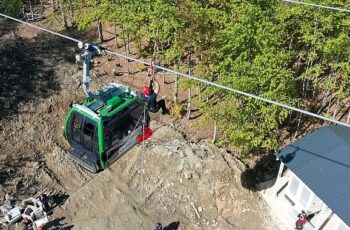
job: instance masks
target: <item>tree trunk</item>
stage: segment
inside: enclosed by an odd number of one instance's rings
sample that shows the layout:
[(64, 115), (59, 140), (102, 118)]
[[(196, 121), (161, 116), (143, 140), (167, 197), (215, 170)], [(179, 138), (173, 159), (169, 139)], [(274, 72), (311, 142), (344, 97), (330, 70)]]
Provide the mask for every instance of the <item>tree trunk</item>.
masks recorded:
[[(122, 28), (122, 36), (123, 44), (125, 51), (126, 55), (128, 55), (128, 53), (126, 41), (125, 29), (123, 24), (121, 24)], [(128, 67), (129, 62), (128, 64), (128, 60), (129, 59), (125, 58), (125, 62)]]
[(216, 140), (217, 132), (217, 126), (215, 121), (214, 128), (212, 142), (212, 144), (214, 144)]
[[(191, 113), (191, 88), (189, 88), (188, 91), (188, 97), (187, 112), (187, 119), (190, 119)], [(191, 74), (191, 53), (189, 56), (189, 68), (188, 72), (190, 76)]]
[(337, 99), (335, 111), (334, 109), (333, 114), (333, 119), (336, 119), (336, 116), (339, 110), (339, 101), (340, 103), (339, 99)]
[(198, 90), (199, 88), (198, 93), (198, 97), (199, 107), (201, 105), (202, 97), (201, 89), (202, 87), (202, 83), (199, 83), (199, 85)]
[(140, 21), (138, 24), (138, 32), (136, 36), (136, 45), (139, 53), (140, 52), (142, 51), (142, 37), (140, 32), (141, 30), (142, 25)]
[(31, 2), (29, 0), (29, 4), (31, 13), (31, 20), (34, 21), (34, 12), (33, 11)]
[(157, 33), (156, 31), (157, 35), (157, 38), (154, 40), (158, 41), (156, 42), (157, 44), (156, 48), (157, 48), (156, 52), (157, 50), (157, 57), (159, 55), (160, 51), (159, 45), (160, 41), (159, 43), (159, 36), (160, 38), (159, 33), (159, 29), (157, 26)]
[(187, 117), (186, 115), (187, 119), (190, 119), (191, 113), (191, 88), (188, 89), (188, 94), (187, 109)]
[(177, 104), (178, 102), (178, 83), (179, 77), (177, 74), (175, 78), (174, 94), (174, 104)]
[[(127, 48), (126, 46), (127, 52), (127, 56), (131, 55), (130, 54), (130, 39), (129, 30), (128, 27), (126, 32), (127, 36)], [(127, 71), (129, 75), (130, 73), (129, 59), (127, 59)]]
[(103, 31), (102, 24), (100, 20), (97, 21), (98, 29), (98, 34), (100, 42), (101, 44), (104, 40), (103, 35)]
[(56, 0), (52, 0), (51, 2), (53, 10), (54, 11), (56, 11), (57, 10), (56, 5)]
[(294, 138), (296, 138), (299, 132), (298, 133), (301, 124), (302, 114), (300, 113), (298, 113), (298, 117), (297, 115), (298, 119), (297, 117), (298, 121), (296, 129), (294, 136)]
[(118, 42), (117, 37), (118, 39), (117, 30), (117, 23), (115, 18), (114, 21), (114, 33), (115, 39), (114, 37), (115, 41), (115, 48), (118, 49)]
[[(326, 113), (328, 114), (328, 113), (332, 106), (332, 101), (333, 99), (331, 91), (333, 91), (329, 89), (328, 92), (329, 95), (331, 95), (329, 98), (328, 102), (327, 105), (328, 103), (328, 108)], [(333, 82), (337, 81), (335, 79), (337, 78), (332, 78), (334, 79), (329, 79), (332, 80)], [(332, 75), (333, 77), (333, 74)]]
[(322, 95), (323, 95), (322, 98), (323, 96), (321, 104), (318, 109), (317, 112), (317, 113), (321, 113), (321, 111), (323, 111), (326, 107), (327, 106), (326, 101), (327, 100), (330, 95), (331, 97), (331, 95), (330, 91), (324, 91)]
[(43, 8), (44, 10), (43, 5), (43, 4), (42, 0), (40, 0), (40, 5), (41, 9), (40, 7), (41, 11), (42, 12), (43, 12)]
[(164, 54), (164, 44), (161, 40), (160, 42), (161, 54)]
[(318, 77), (316, 75), (316, 78), (314, 82), (313, 87), (312, 97), (314, 98), (316, 93), (317, 85), (318, 81)]
[[(326, 114), (328, 114), (331, 108), (332, 104), (332, 99), (333, 99), (331, 95), (329, 98), (328, 96), (327, 107)], [(330, 94), (330, 90), (328, 90), (328, 94)]]
[[(174, 104), (177, 104), (178, 102), (178, 83), (179, 77), (177, 74), (175, 77), (174, 93)], [(176, 72), (178, 69), (178, 63), (175, 64), (176, 68)]]
[(74, 12), (71, 1), (69, 1), (69, 9), (68, 9), (70, 24), (71, 22), (71, 27), (75, 27)]
[(159, 49), (157, 40), (155, 38), (154, 42), (153, 55), (155, 56), (159, 55), (158, 54)]
[[(328, 91), (326, 92), (324, 97), (323, 98), (321, 105), (317, 113), (320, 113), (327, 104), (326, 103), (327, 98), (330, 96), (330, 90), (326, 90)], [(331, 72), (328, 76), (328, 80), (329, 79), (332, 77), (332, 73)]]
[(65, 13), (64, 8), (64, 3), (63, 1), (65, 0), (59, 0), (60, 4), (60, 9), (62, 17), (64, 23), (64, 27), (66, 31), (68, 30), (68, 26)]

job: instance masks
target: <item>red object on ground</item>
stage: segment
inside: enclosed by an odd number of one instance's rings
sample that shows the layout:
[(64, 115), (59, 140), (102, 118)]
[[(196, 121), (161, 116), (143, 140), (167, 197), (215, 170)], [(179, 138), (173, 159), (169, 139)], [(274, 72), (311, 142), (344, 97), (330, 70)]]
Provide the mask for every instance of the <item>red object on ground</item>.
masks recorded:
[(144, 129), (144, 133), (142, 135), (142, 132), (139, 136), (138, 134), (137, 141), (139, 143), (140, 143), (145, 140), (149, 138), (152, 134), (153, 133), (151, 129), (149, 127), (145, 127)]

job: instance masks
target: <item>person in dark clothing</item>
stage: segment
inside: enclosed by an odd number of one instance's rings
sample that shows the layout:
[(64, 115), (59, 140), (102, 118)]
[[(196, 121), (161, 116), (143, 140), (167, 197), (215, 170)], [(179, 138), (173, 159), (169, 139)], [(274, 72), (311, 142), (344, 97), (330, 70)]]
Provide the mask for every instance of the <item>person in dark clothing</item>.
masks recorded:
[(26, 217), (25, 217), (23, 221), (23, 230), (32, 230), (32, 228), (30, 220)]
[(304, 229), (303, 228), (303, 226), (307, 221), (307, 215), (305, 211), (301, 211), (303, 212), (299, 213), (297, 217), (298, 217), (298, 219), (295, 224), (295, 226), (296, 224), (295, 229), (300, 230)]
[(43, 210), (47, 212), (49, 209), (50, 208), (49, 199), (46, 194), (42, 193), (41, 195), (40, 193), (39, 200), (40, 201), (41, 201), (43, 205)]
[(166, 107), (164, 98), (158, 101), (157, 102), (157, 97), (159, 90), (159, 83), (155, 80), (157, 79), (153, 79), (151, 82), (151, 84), (153, 80), (154, 84), (154, 90), (152, 90), (152, 87), (148, 86), (144, 86), (142, 89), (142, 95), (141, 95), (143, 100), (147, 106), (149, 111), (155, 113), (162, 109), (162, 115), (170, 113)]
[(162, 224), (161, 223), (157, 223), (155, 226), (155, 229), (153, 230), (163, 230)]

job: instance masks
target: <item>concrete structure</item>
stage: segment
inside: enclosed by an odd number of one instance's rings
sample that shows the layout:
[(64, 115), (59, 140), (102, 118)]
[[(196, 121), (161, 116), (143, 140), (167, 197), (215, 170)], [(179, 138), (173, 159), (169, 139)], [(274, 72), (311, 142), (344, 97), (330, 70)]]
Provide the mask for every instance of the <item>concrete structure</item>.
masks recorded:
[(350, 230), (350, 129), (342, 126), (332, 126), (330, 127), (324, 127), (286, 147), (276, 154), (277, 157), (281, 162), (277, 178), (274, 181), (260, 185), (260, 188), (266, 188), (261, 191), (262, 196), (271, 207), (272, 212), (285, 224), (286, 229), (293, 229), (298, 214), (304, 209), (311, 218), (304, 228), (305, 229), (342, 230)]

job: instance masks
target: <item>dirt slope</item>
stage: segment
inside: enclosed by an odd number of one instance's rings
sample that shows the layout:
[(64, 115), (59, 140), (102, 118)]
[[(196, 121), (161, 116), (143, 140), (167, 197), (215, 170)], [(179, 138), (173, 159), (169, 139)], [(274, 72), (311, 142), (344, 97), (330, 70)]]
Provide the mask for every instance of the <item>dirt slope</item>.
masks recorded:
[(256, 195), (242, 188), (240, 184), (240, 170), (232, 156), (213, 146), (205, 143), (193, 144), (188, 143), (179, 133), (171, 128), (153, 123), (152, 128), (156, 130), (153, 137), (144, 145), (137, 146), (121, 159), (113, 164), (109, 169), (99, 174), (71, 195), (66, 203), (54, 213), (58, 217), (62, 216), (67, 217), (60, 223), (66, 226), (74, 225), (74, 229), (151, 229), (156, 222), (161, 222), (165, 226), (174, 222), (179, 222), (179, 229), (271, 229), (267, 225), (268, 219), (264, 217), (264, 209), (261, 202)]
[[(0, 116), (0, 199), (7, 193), (12, 193), (17, 199), (27, 197), (44, 188), (60, 191), (66, 195), (62, 198), (62, 205), (54, 210), (49, 229), (71, 228), (78, 229), (151, 229), (157, 221), (172, 227), (179, 225), (179, 229), (278, 229), (269, 224), (263, 206), (256, 193), (250, 192), (242, 187), (240, 165), (232, 156), (214, 146), (201, 142), (189, 144), (178, 131), (159, 123), (153, 123), (154, 136), (144, 145), (137, 146), (108, 169), (96, 175), (87, 172), (68, 158), (66, 153), (68, 146), (62, 135), (62, 126), (71, 101), (82, 99), (81, 80), (81, 73), (74, 65), (75, 45), (55, 37), (42, 34), (31, 34), (23, 28), (15, 33), (17, 26), (0, 19)], [(172, 122), (170, 118), (162, 118)]]

